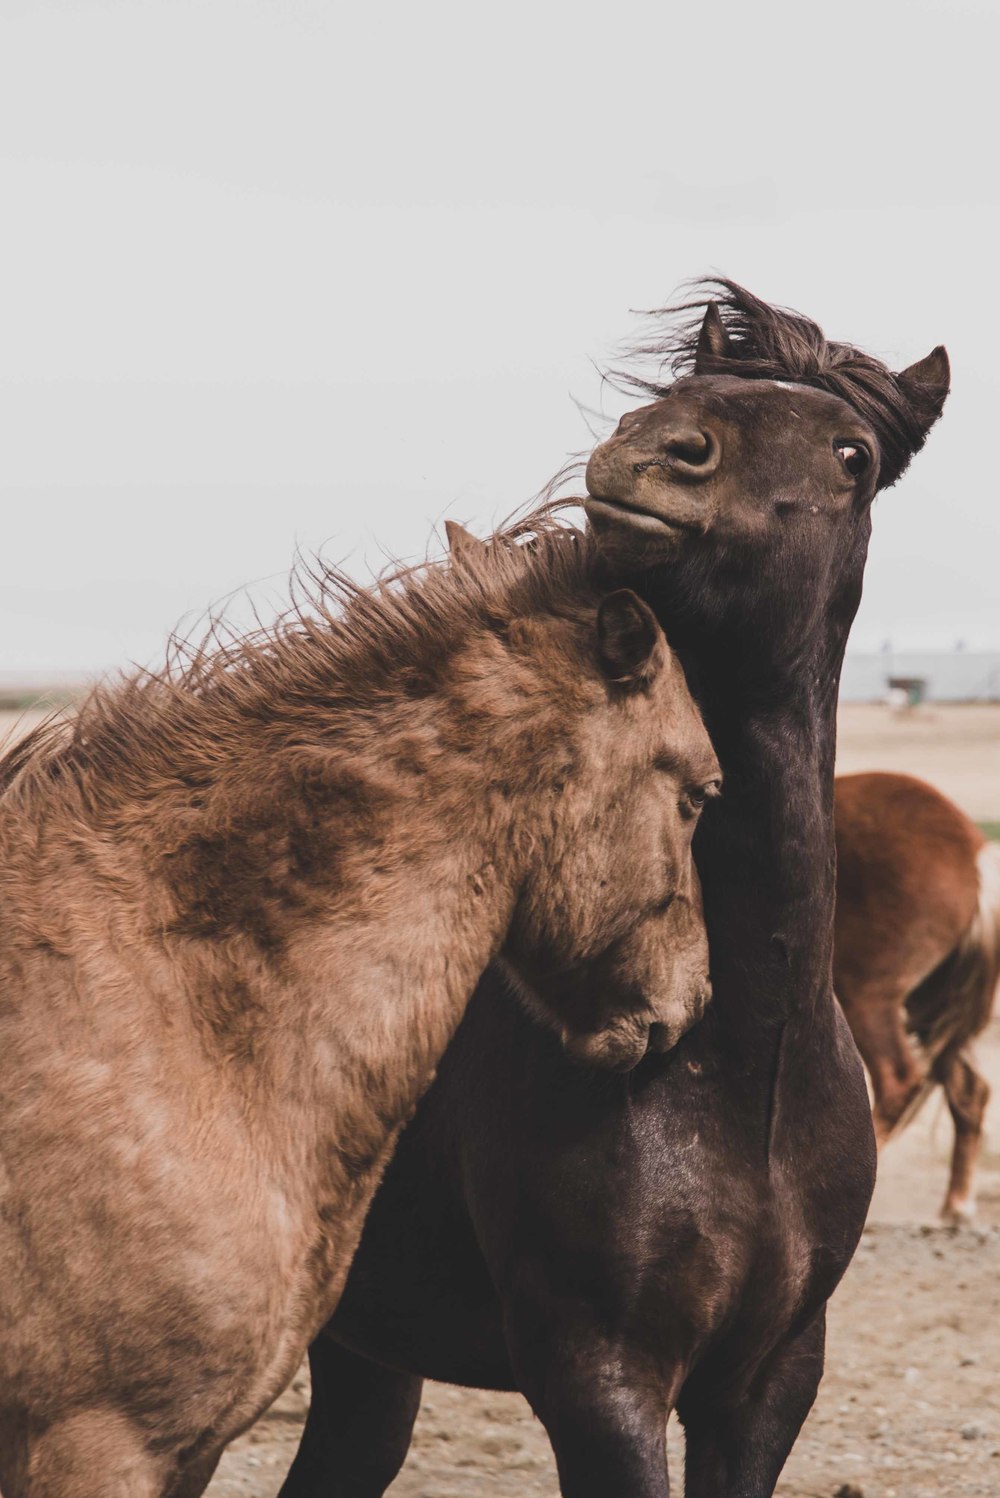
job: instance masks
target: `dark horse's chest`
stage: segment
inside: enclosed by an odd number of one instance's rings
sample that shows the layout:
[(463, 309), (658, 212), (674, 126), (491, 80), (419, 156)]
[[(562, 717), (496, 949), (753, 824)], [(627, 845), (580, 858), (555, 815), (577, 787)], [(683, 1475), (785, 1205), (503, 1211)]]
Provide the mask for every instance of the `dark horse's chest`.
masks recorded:
[[(729, 1344), (735, 1369), (744, 1347), (752, 1364), (829, 1294), (855, 1245), (836, 1240), (844, 1216), (845, 1146), (868, 1111), (855, 1056), (821, 1033), (795, 1055), (795, 1099), (787, 1099), (783, 1051), (800, 1037), (777, 1037), (758, 1065), (724, 1053), (707, 1027), (697, 1027), (667, 1058), (653, 1058), (625, 1078), (584, 1072), (566, 1061), (555, 1042), (518, 1013), (498, 982), (488, 976), (453, 1043), (439, 1077), (400, 1144), (375, 1203), (332, 1331), (352, 1349), (430, 1377), (491, 1387), (513, 1387), (503, 1328), (513, 1301), (536, 1303), (540, 1317), (551, 1299), (573, 1304), (659, 1367), (688, 1368), (719, 1341)], [(858, 1200), (868, 1187), (864, 1162), (858, 1162)]]

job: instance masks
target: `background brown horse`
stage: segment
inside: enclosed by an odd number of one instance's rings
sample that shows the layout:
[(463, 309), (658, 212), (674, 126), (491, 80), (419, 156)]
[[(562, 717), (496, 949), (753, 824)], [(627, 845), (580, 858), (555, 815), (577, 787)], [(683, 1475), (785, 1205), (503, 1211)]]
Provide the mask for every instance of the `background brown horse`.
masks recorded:
[(1000, 971), (1000, 852), (955, 805), (928, 784), (908, 775), (874, 772), (838, 777), (835, 788), (835, 823), (838, 860), (834, 966), (834, 986), (873, 1081), (875, 1134), (882, 1145), (940, 1083), (956, 1130), (951, 1176), (941, 1216), (952, 1221), (970, 1216), (974, 1209), (973, 1176), (990, 1088), (975, 1066), (969, 1044), (988, 1022)]

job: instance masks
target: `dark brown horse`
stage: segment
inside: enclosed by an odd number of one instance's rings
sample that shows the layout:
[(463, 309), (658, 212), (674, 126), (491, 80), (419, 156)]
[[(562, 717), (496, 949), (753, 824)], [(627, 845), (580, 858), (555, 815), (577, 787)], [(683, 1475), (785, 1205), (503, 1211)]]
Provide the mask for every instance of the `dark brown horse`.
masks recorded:
[(975, 1067), (969, 1044), (989, 1020), (1000, 970), (1000, 852), (957, 807), (929, 785), (905, 774), (869, 773), (839, 777), (836, 784), (837, 897), (833, 983), (872, 1079), (876, 1136), (881, 1145), (910, 1118), (935, 1085), (942, 1086), (955, 1130), (951, 1177), (941, 1214), (948, 1221), (970, 1217), (974, 1209), (973, 1178), (990, 1088)]
[(838, 682), (847, 634), (859, 599), (875, 492), (896, 480), (942, 409), (949, 378), (943, 349), (898, 375), (849, 346), (828, 343), (815, 323), (768, 306), (728, 282), (700, 320), (657, 346), (683, 373), (675, 383), (644, 382), (656, 402), (627, 416), (589, 463), (587, 511), (613, 567), (644, 590), (680, 651), (726, 776), (723, 798), (707, 809), (695, 842), (709, 932), (714, 998), (707, 1015), (667, 1057), (649, 1058), (625, 1078), (573, 1067), (547, 1036), (506, 1000), (503, 975), (488, 973), (377, 1194), (337, 1317), (311, 1350), (314, 1402), (284, 1498), (376, 1498), (393, 1478), (407, 1450), (423, 1377), (522, 1391), (549, 1432), (566, 1498), (666, 1498), (665, 1417), (675, 1407), (685, 1427), (687, 1498), (767, 1498), (813, 1400), (822, 1370), (826, 1302), (854, 1252), (874, 1181), (874, 1139), (861, 1061), (831, 987), (834, 888), (833, 759)]
[(503, 958), (560, 1052), (619, 1070), (674, 1044), (706, 1007), (708, 952), (690, 846), (701, 806), (718, 784), (718, 764), (679, 667), (649, 606), (625, 589), (602, 597), (593, 549), (553, 532), (528, 551), (499, 547), (475, 566), (409, 571), (372, 590), (326, 589), (315, 610), (219, 653), (196, 654), (183, 671), (134, 678), (86, 702), (74, 721), (35, 735), (0, 767), (0, 1486), (6, 1498), (191, 1498), (203, 1491), (223, 1446), (274, 1399), (335, 1307), (378, 1178), (490, 959)]

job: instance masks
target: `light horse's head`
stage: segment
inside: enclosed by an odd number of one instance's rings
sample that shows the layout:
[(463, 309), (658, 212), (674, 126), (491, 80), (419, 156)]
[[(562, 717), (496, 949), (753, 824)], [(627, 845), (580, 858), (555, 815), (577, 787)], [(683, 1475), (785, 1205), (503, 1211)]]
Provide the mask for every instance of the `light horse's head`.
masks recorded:
[(710, 283), (720, 298), (688, 304), (704, 313), (639, 350), (681, 375), (673, 381), (625, 376), (630, 385), (658, 398), (623, 417), (614, 435), (595, 450), (587, 467), (587, 515), (607, 552), (624, 565), (663, 570), (673, 602), (668, 617), (688, 620), (703, 642), (715, 628), (736, 640), (750, 628), (772, 630), (775, 656), (795, 657), (820, 618), (839, 616), (845, 633), (859, 601), (874, 494), (897, 480), (940, 414), (949, 388), (949, 364), (943, 347), (898, 374), (850, 345), (828, 342), (819, 327), (807, 318), (766, 304), (730, 281)]
[[(621, 1070), (634, 1066), (648, 1051), (666, 1052), (701, 1016), (710, 996), (708, 947), (691, 844), (702, 806), (718, 792), (722, 773), (683, 674), (651, 609), (630, 590), (618, 590), (594, 602), (514, 621), (507, 642), (526, 661), (538, 710), (523, 759), (543, 762), (539, 822), (517, 831), (524, 844), (522, 885), (501, 957), (528, 1009), (559, 1034), (568, 1053), (584, 1063)], [(447, 527), (456, 565), (475, 566), (484, 546), (455, 525)]]

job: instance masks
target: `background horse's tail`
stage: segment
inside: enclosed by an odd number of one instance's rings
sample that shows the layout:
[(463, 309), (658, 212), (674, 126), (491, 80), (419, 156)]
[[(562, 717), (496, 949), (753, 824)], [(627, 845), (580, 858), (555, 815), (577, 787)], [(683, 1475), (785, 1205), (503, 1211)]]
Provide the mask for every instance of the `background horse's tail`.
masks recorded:
[(978, 905), (968, 928), (953, 951), (910, 995), (906, 1004), (909, 1027), (921, 1045), (928, 1067), (926, 1083), (907, 1109), (898, 1126), (908, 1123), (939, 1079), (944, 1064), (985, 1028), (990, 1019), (1000, 973), (1000, 843), (987, 842), (979, 851), (976, 862), (979, 887)]

